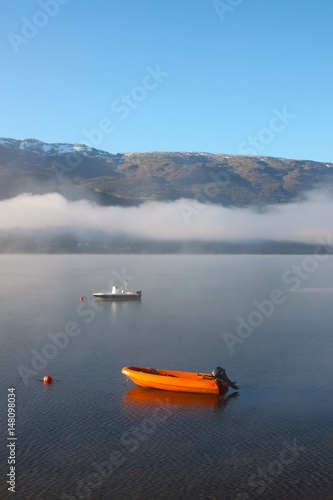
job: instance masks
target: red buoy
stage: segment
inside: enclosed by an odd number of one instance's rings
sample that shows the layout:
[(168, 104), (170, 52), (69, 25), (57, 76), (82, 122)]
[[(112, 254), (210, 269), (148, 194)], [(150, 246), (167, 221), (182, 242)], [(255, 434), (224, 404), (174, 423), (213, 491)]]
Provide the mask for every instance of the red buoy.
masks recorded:
[(80, 301), (83, 301), (84, 299), (84, 297), (80, 297)]
[(44, 376), (43, 380), (44, 384), (51, 384), (52, 382), (52, 378), (49, 376)]

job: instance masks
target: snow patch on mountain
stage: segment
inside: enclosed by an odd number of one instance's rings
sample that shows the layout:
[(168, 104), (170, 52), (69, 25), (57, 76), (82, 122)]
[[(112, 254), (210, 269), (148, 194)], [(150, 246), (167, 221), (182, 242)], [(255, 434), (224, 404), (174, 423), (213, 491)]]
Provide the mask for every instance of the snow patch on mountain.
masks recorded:
[(4, 147), (27, 153), (57, 156), (62, 155), (78, 153), (88, 156), (103, 157), (111, 156), (111, 154), (105, 151), (96, 149), (83, 144), (55, 143), (50, 144), (34, 139), (14, 139), (0, 138), (0, 145), (4, 146)]

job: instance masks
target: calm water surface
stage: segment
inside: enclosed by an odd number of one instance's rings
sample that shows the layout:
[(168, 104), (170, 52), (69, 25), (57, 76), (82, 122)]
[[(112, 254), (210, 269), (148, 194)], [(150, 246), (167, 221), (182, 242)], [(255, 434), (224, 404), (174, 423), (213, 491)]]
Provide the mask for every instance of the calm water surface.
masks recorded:
[[(254, 499), (319, 500), (332, 498), (333, 426), (332, 368), (333, 280), (332, 256), (319, 263), (310, 256), (45, 256), (2, 255), (0, 259), (1, 367), (2, 398), (1, 498), (30, 499)], [(223, 366), (231, 379), (239, 382), (240, 392), (230, 391), (222, 400), (214, 396), (184, 395), (137, 388), (121, 374), (121, 368), (127, 365), (209, 372), (217, 365)], [(16, 495), (7, 492), (8, 457), (6, 421), (7, 387), (16, 388)], [(96, 302), (91, 296), (92, 291), (106, 289), (117, 276), (127, 276), (130, 290), (143, 290), (142, 302), (124, 303)], [(58, 382), (46, 387), (38, 379), (49, 374)], [(81, 295), (89, 299), (80, 303)]]

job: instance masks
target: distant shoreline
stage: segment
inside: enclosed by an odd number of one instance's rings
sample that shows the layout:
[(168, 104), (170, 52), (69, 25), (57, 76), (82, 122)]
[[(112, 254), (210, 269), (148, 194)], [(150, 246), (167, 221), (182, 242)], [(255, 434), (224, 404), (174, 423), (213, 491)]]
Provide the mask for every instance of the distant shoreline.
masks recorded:
[(68, 236), (43, 238), (36, 235), (8, 235), (0, 240), (0, 254), (70, 254), (83, 255), (95, 254), (99, 255), (130, 254), (171, 254), (234, 255), (307, 255), (318, 253), (324, 255), (333, 255), (333, 246), (322, 247), (318, 250), (319, 244), (311, 244), (290, 242), (262, 241), (243, 242), (193, 241), (170, 241), (134, 240), (123, 238), (99, 241), (72, 238)]

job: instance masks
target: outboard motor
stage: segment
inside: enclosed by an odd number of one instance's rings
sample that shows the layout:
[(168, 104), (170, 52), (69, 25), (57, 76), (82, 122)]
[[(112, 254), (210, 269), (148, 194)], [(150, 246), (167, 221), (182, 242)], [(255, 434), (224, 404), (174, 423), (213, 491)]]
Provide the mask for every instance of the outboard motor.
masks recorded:
[(238, 386), (227, 377), (225, 369), (224, 369), (220, 367), (216, 367), (212, 372), (212, 375), (219, 390), (220, 394), (224, 392), (223, 382), (227, 383), (229, 387), (234, 388), (232, 389), (238, 390)]

